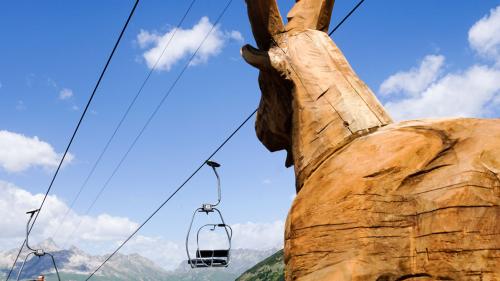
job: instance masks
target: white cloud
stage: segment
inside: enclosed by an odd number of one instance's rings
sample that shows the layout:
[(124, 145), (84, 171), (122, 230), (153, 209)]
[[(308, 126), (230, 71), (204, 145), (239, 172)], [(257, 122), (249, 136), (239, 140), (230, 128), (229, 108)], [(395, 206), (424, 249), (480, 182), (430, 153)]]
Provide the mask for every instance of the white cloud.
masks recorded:
[[(43, 198), (44, 194), (33, 194), (14, 185), (4, 181), (0, 181), (0, 211), (3, 215), (0, 221), (0, 238), (24, 238), (25, 225), (28, 217), (25, 213), (27, 210), (38, 208)], [(89, 240), (108, 240), (123, 237), (124, 233), (130, 232), (138, 225), (126, 218), (114, 217), (104, 214), (97, 217), (92, 217), (84, 216), (79, 232), (82, 237)], [(37, 230), (34, 235), (48, 236), (53, 234), (55, 227), (62, 218), (68, 209), (65, 203), (55, 196), (49, 195), (37, 222)], [(61, 231), (67, 233), (74, 229), (80, 217), (70, 210), (67, 222), (62, 225)]]
[[(233, 230), (232, 249), (249, 249), (266, 250), (279, 248), (283, 248), (284, 236), (284, 224), (281, 220), (269, 223), (255, 223), (251, 222), (231, 224)], [(159, 265), (167, 269), (175, 269), (183, 261), (187, 259), (185, 249), (185, 245), (170, 241), (160, 236), (155, 237), (139, 235), (130, 240), (124, 249), (124, 253), (138, 253), (153, 260)], [(210, 248), (218, 248), (222, 249), (228, 246), (226, 237), (222, 229), (218, 229), (211, 231), (207, 229), (200, 234), (200, 246)], [(195, 238), (191, 236), (190, 247), (193, 256), (196, 249)], [(197, 232), (198, 228), (194, 227), (192, 234)]]
[(463, 73), (456, 73), (448, 74), (416, 97), (386, 103), (385, 106), (396, 120), (432, 117), (478, 117), (487, 116), (492, 113), (489, 106), (492, 101), (500, 96), (500, 70), (485, 66), (477, 65), (470, 68)]
[[(284, 223), (281, 221), (277, 221), (270, 223), (259, 223), (251, 222), (231, 224), (233, 234), (231, 242), (233, 248), (267, 250), (267, 249), (282, 248), (284, 240)], [(216, 228), (214, 232), (208, 228), (206, 228), (200, 232), (200, 244), (210, 248), (222, 248), (227, 247), (227, 236), (222, 228)], [(190, 241), (193, 249), (196, 249), (195, 242), (195, 237), (191, 237)], [(193, 227), (195, 233), (200, 228)]]
[(187, 259), (184, 245), (169, 241), (161, 237), (154, 237), (138, 235), (131, 240), (124, 249), (124, 253), (138, 253), (143, 256), (155, 261), (155, 263), (168, 270), (175, 270), (181, 262)]
[[(58, 235), (54, 237), (59, 245), (66, 247), (70, 244), (74, 244), (87, 251), (104, 254), (113, 250), (131, 233), (137, 228), (138, 224), (125, 217), (120, 217), (103, 214), (96, 216), (81, 216), (71, 210), (63, 224), (59, 225), (68, 209), (67, 205), (54, 195), (49, 195), (30, 238), (33, 245), (53, 235), (59, 226)], [(33, 194), (10, 183), (0, 180), (0, 213), (3, 214), (0, 223), (0, 247), (4, 249), (9, 248), (22, 242), (25, 234), (25, 227), (28, 217), (25, 212), (32, 209), (38, 208), (43, 198), (43, 194)], [(251, 222), (232, 224), (233, 232), (232, 248), (265, 250), (283, 247), (284, 225), (282, 221), (267, 223), (255, 223)], [(138, 235), (127, 243), (123, 253), (136, 253), (153, 260), (159, 265), (167, 269), (175, 269), (186, 257), (184, 242), (174, 242), (159, 236), (152, 236)], [(221, 232), (207, 231), (201, 238), (201, 243), (210, 247), (224, 247), (226, 242)], [(67, 245), (60, 245), (61, 241), (65, 241), (70, 234), (74, 234)], [(78, 227), (78, 232), (72, 231)]]
[[(4, 181), (0, 181), (0, 212), (2, 215), (0, 222), (0, 240), (7, 241), (24, 239), (25, 233), (25, 228), (28, 217), (25, 212), (32, 209), (38, 208), (43, 200), (44, 194), (33, 194), (14, 185)], [(64, 234), (60, 236), (72, 234), (82, 218), (82, 222), (78, 230), (77, 240), (81, 241), (84, 240), (93, 242), (106, 241), (114, 241), (122, 238), (133, 231), (138, 225), (127, 218), (115, 217), (106, 214), (102, 214), (96, 217), (84, 216), (80, 216), (72, 211), (70, 211), (65, 222), (61, 227), (59, 233)], [(31, 236), (35, 243), (39, 240), (53, 235), (60, 222), (68, 210), (68, 205), (55, 196), (49, 194)]]
[[(47, 168), (56, 168), (62, 155), (57, 154), (52, 146), (48, 143), (41, 140), (37, 137), (30, 137), (0, 129), (0, 167), (9, 172), (19, 172), (34, 166), (39, 166)], [(64, 163), (70, 163), (74, 157), (68, 152)]]
[(59, 93), (59, 99), (62, 100), (66, 100), (72, 98), (73, 96), (74, 95), (72, 90), (67, 88), (63, 88)]
[(491, 58), (497, 61), (500, 61), (500, 5), (490, 11), (490, 14), (484, 17), (473, 25), (469, 32), (468, 36), (471, 47), (480, 55), (489, 58)]
[(238, 42), (243, 42), (244, 40), (244, 39), (241, 33), (238, 31), (232, 30), (234, 31), (231, 31), (226, 33), (228, 37)]
[(243, 223), (239, 223), (232, 225), (233, 231), (233, 242), (234, 248), (244, 248), (264, 250), (274, 248), (282, 248), (284, 240), (284, 221), (276, 221), (271, 223), (257, 223), (251, 222)]
[(408, 71), (402, 71), (392, 75), (383, 82), (380, 87), (380, 92), (386, 95), (401, 92), (413, 95), (418, 94), (429, 86), (433, 82), (436, 80), (445, 60), (444, 56), (438, 55), (428, 55), (423, 60), (418, 68), (413, 68)]
[[(33, 245), (54, 235), (55, 231), (60, 227), (58, 233), (55, 237), (56, 243), (65, 248), (70, 244), (74, 244), (86, 251), (93, 253), (107, 254), (117, 246), (131, 233), (137, 228), (138, 224), (125, 217), (120, 217), (103, 214), (96, 216), (82, 216), (70, 210), (69, 214), (63, 224), (59, 225), (69, 207), (55, 195), (49, 195), (30, 238)], [(43, 194), (33, 194), (10, 183), (0, 180), (0, 212), (2, 216), (0, 223), (0, 248), (9, 249), (18, 244), (24, 239), (26, 222), (29, 217), (24, 213), (28, 210), (38, 208), (43, 198)], [(175, 269), (182, 261), (186, 259), (185, 246), (183, 242), (174, 242), (159, 236), (152, 236), (138, 235), (127, 243), (123, 250), (124, 253), (136, 253), (153, 260), (159, 265), (167, 269)], [(232, 243), (233, 249), (256, 249), (265, 250), (283, 247), (284, 224), (281, 220), (269, 223), (237, 223), (231, 225), (234, 231)], [(210, 247), (225, 247), (225, 239), (220, 233), (208, 231), (202, 237), (201, 243)], [(67, 240), (68, 236), (73, 234), (68, 244), (60, 242)], [(78, 232), (73, 232), (78, 226)]]
[[(192, 55), (198, 48), (211, 29), (212, 30), (210, 34), (201, 46), (191, 64), (194, 65), (207, 62), (209, 58), (220, 53), (227, 40), (232, 39), (232, 40), (243, 41), (243, 36), (237, 31), (229, 31), (225, 32), (221, 31), (219, 26), (214, 26), (207, 17), (202, 17), (199, 22), (190, 29), (172, 29), (164, 34), (160, 34), (143, 30), (137, 35), (137, 41), (141, 49), (148, 49), (142, 54), (145, 61), (149, 68), (153, 68), (159, 57), (161, 57), (155, 69), (168, 71), (177, 62), (182, 59)], [(170, 40), (172, 36), (174, 36), (166, 51), (161, 55), (166, 45)]]
[(391, 76), (383, 82), (379, 91), (386, 94), (399, 93), (401, 94), (391, 99), (384, 105), (396, 120), (435, 117), (491, 117), (500, 114), (497, 107), (500, 103), (500, 46), (500, 6), (490, 11), (490, 15), (476, 22), (469, 31), (469, 42), (472, 49), (482, 56), (495, 59), (497, 63), (492, 65), (484, 64), (475, 64), (462, 71), (451, 72), (440, 75), (440, 71), (444, 60), (444, 56), (426, 56), (419, 67), (397, 73)]

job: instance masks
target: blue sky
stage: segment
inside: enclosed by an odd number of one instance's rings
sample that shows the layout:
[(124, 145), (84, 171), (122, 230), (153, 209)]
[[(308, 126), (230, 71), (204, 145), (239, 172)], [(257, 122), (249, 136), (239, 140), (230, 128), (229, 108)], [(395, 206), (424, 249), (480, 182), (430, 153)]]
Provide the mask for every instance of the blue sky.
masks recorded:
[[(12, 198), (0, 212), (8, 215), (0, 228), (10, 230), (0, 236), (0, 249), (13, 249), (22, 238), (25, 210), (37, 205), (50, 180), (58, 155), (63, 151), (121, 27), (133, 3), (125, 1), (54, 2), (13, 1), (0, 3), (0, 121), (0, 188), (4, 198)], [(499, 79), (500, 45), (500, 10), (493, 10), (500, 4), (499, 0), (471, 1), (368, 1), (332, 36), (359, 75), (372, 88), (396, 119), (454, 116), (500, 117)], [(235, 0), (222, 19), (210, 44), (186, 72), (121, 168), (70, 243), (96, 253), (109, 251), (168, 196), (191, 172), (258, 104), (260, 95), (257, 83), (257, 71), (240, 59), (239, 50), (244, 43), (254, 44), (243, 1)], [(66, 206), (72, 200), (113, 129), (149, 71), (147, 52), (154, 59), (156, 45), (177, 23), (191, 1), (143, 1), (139, 5), (70, 152), (73, 158), (63, 169), (54, 186), (51, 199), (34, 230), (35, 240), (51, 237)], [(228, 222), (236, 224), (240, 238), (237, 247), (257, 248), (279, 246), (283, 224), (294, 193), (293, 170), (284, 168), (285, 153), (270, 153), (257, 141), (252, 120), (214, 159), (222, 163), (223, 201), (221, 208)], [(152, 75), (141, 96), (71, 213), (68, 223), (54, 239), (57, 244), (64, 244), (68, 235), (158, 102), (187, 61), (202, 31), (213, 23), (227, 1), (198, 0), (186, 19), (166, 58)], [(210, 169), (205, 168), (140, 232), (141, 237), (124, 251), (138, 251), (169, 267), (183, 257), (181, 248), (192, 211), (205, 201), (215, 197), (215, 179)], [(332, 27), (355, 5), (356, 1), (344, 0), (335, 4)], [(283, 17), (294, 1), (279, 1)], [(151, 252), (158, 244), (166, 252), (162, 257)]]

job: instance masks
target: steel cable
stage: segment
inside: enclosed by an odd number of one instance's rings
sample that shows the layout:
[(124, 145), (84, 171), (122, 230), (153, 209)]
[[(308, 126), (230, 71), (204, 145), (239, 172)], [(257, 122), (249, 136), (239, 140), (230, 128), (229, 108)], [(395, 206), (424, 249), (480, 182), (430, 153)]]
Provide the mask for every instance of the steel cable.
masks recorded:
[[(142, 227), (151, 220), (153, 216), (157, 214), (178, 192), (198, 173), (208, 160), (209, 160), (221, 150), (248, 121), (257, 113), (258, 109), (255, 109), (217, 148), (205, 159), (201, 162), (199, 166), (187, 177), (177, 189), (172, 193), (153, 211), (151, 215), (146, 218), (141, 224), (141, 225), (134, 230), (117, 248), (117, 249), (110, 254), (88, 277), (85, 281), (87, 281), (93, 277), (117, 252), (131, 239), (134, 237), (137, 232), (139, 232)], [(346, 20), (361, 4), (365, 0), (363, 0), (345, 17), (332, 31), (329, 35), (333, 34)]]
[[(84, 109), (76, 126), (74, 130), (67, 146), (64, 153), (52, 178), (43, 199), (38, 211), (28, 232), (28, 236), (29, 235), (44, 205), (48, 195), (50, 192), (57, 176), (59, 172), (77, 133), (83, 120), (94, 97), (101, 82), (115, 52), (135, 11), (138, 4), (140, 0), (136, 0), (132, 9), (130, 12), (128, 17), (110, 54), (102, 71)], [(9, 272), (7, 276), (6, 281), (9, 279), (23, 249), (26, 242), (26, 238), (22, 244), (17, 255)]]

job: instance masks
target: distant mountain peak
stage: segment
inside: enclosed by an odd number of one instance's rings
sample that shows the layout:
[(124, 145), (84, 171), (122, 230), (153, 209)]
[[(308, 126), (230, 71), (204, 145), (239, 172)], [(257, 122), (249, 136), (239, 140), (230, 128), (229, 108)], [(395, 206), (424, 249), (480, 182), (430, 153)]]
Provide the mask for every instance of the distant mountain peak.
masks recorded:
[(37, 249), (41, 249), (45, 251), (46, 252), (51, 252), (60, 251), (61, 249), (55, 242), (52, 238), (47, 238), (49, 239), (46, 239), (33, 246), (32, 247), (32, 248)]

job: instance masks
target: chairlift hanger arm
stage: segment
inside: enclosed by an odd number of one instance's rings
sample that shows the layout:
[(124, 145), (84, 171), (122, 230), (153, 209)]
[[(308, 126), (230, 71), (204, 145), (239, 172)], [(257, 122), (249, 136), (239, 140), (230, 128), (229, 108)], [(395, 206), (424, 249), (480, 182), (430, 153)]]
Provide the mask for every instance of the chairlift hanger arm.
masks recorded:
[(26, 214), (30, 214), (32, 216), (40, 210), (41, 209), (33, 209), (35, 210), (31, 210), (27, 212), (26, 213)]
[(58, 280), (58, 281), (62, 281), (61, 280), (58, 269), (56, 264), (55, 259), (53, 255), (49, 253), (45, 253), (50, 256), (54, 267), (55, 269)]
[(212, 207), (218, 206), (220, 204), (221, 200), (221, 184), (220, 177), (217, 171), (217, 168), (221, 166), (219, 163), (212, 161), (206, 161), (206, 164), (212, 168), (217, 179), (217, 183), (218, 199), (217, 203), (213, 204), (212, 203)]
[(21, 280), (20, 279), (21, 274), (25, 266), (26, 262), (30, 256), (34, 254), (34, 252), (31, 252), (27, 254), (18, 273), (16, 280), (17, 281)]
[(26, 256), (18, 273), (17, 278), (16, 280), (19, 281), (22, 272), (29, 257), (32, 255), (40, 257), (47, 255), (50, 256), (56, 273), (58, 281), (61, 281), (58, 269), (55, 260), (54, 256), (50, 253), (46, 253), (43, 249), (33, 249), (29, 244), (29, 237), (30, 229), (32, 228), (34, 221), (31, 223), (35, 214), (39, 212), (40, 209), (34, 209), (36, 210), (27, 211), (29, 212), (25, 213), (30, 215), (30, 217), (26, 225), (26, 241), (25, 245), (30, 251)]
[(29, 241), (29, 237), (30, 229), (31, 229), (33, 225), (32, 224), (30, 225), (31, 222), (34, 216), (40, 209), (36, 209), (34, 210), (29, 211), (25, 214), (29, 214), (30, 216), (30, 217), (27, 223), (26, 228), (26, 247), (30, 250), (34, 252), (36, 252), (36, 250), (31, 247), (30, 248)]
[(204, 210), (201, 208), (199, 208), (195, 210), (192, 216), (191, 222), (189, 226), (186, 238), (185, 247), (186, 247), (186, 251), (188, 258), (188, 260), (191, 260), (191, 255), (190, 257), (188, 242), (189, 244), (189, 239), (192, 227), (195, 217), (198, 212), (202, 212)]

